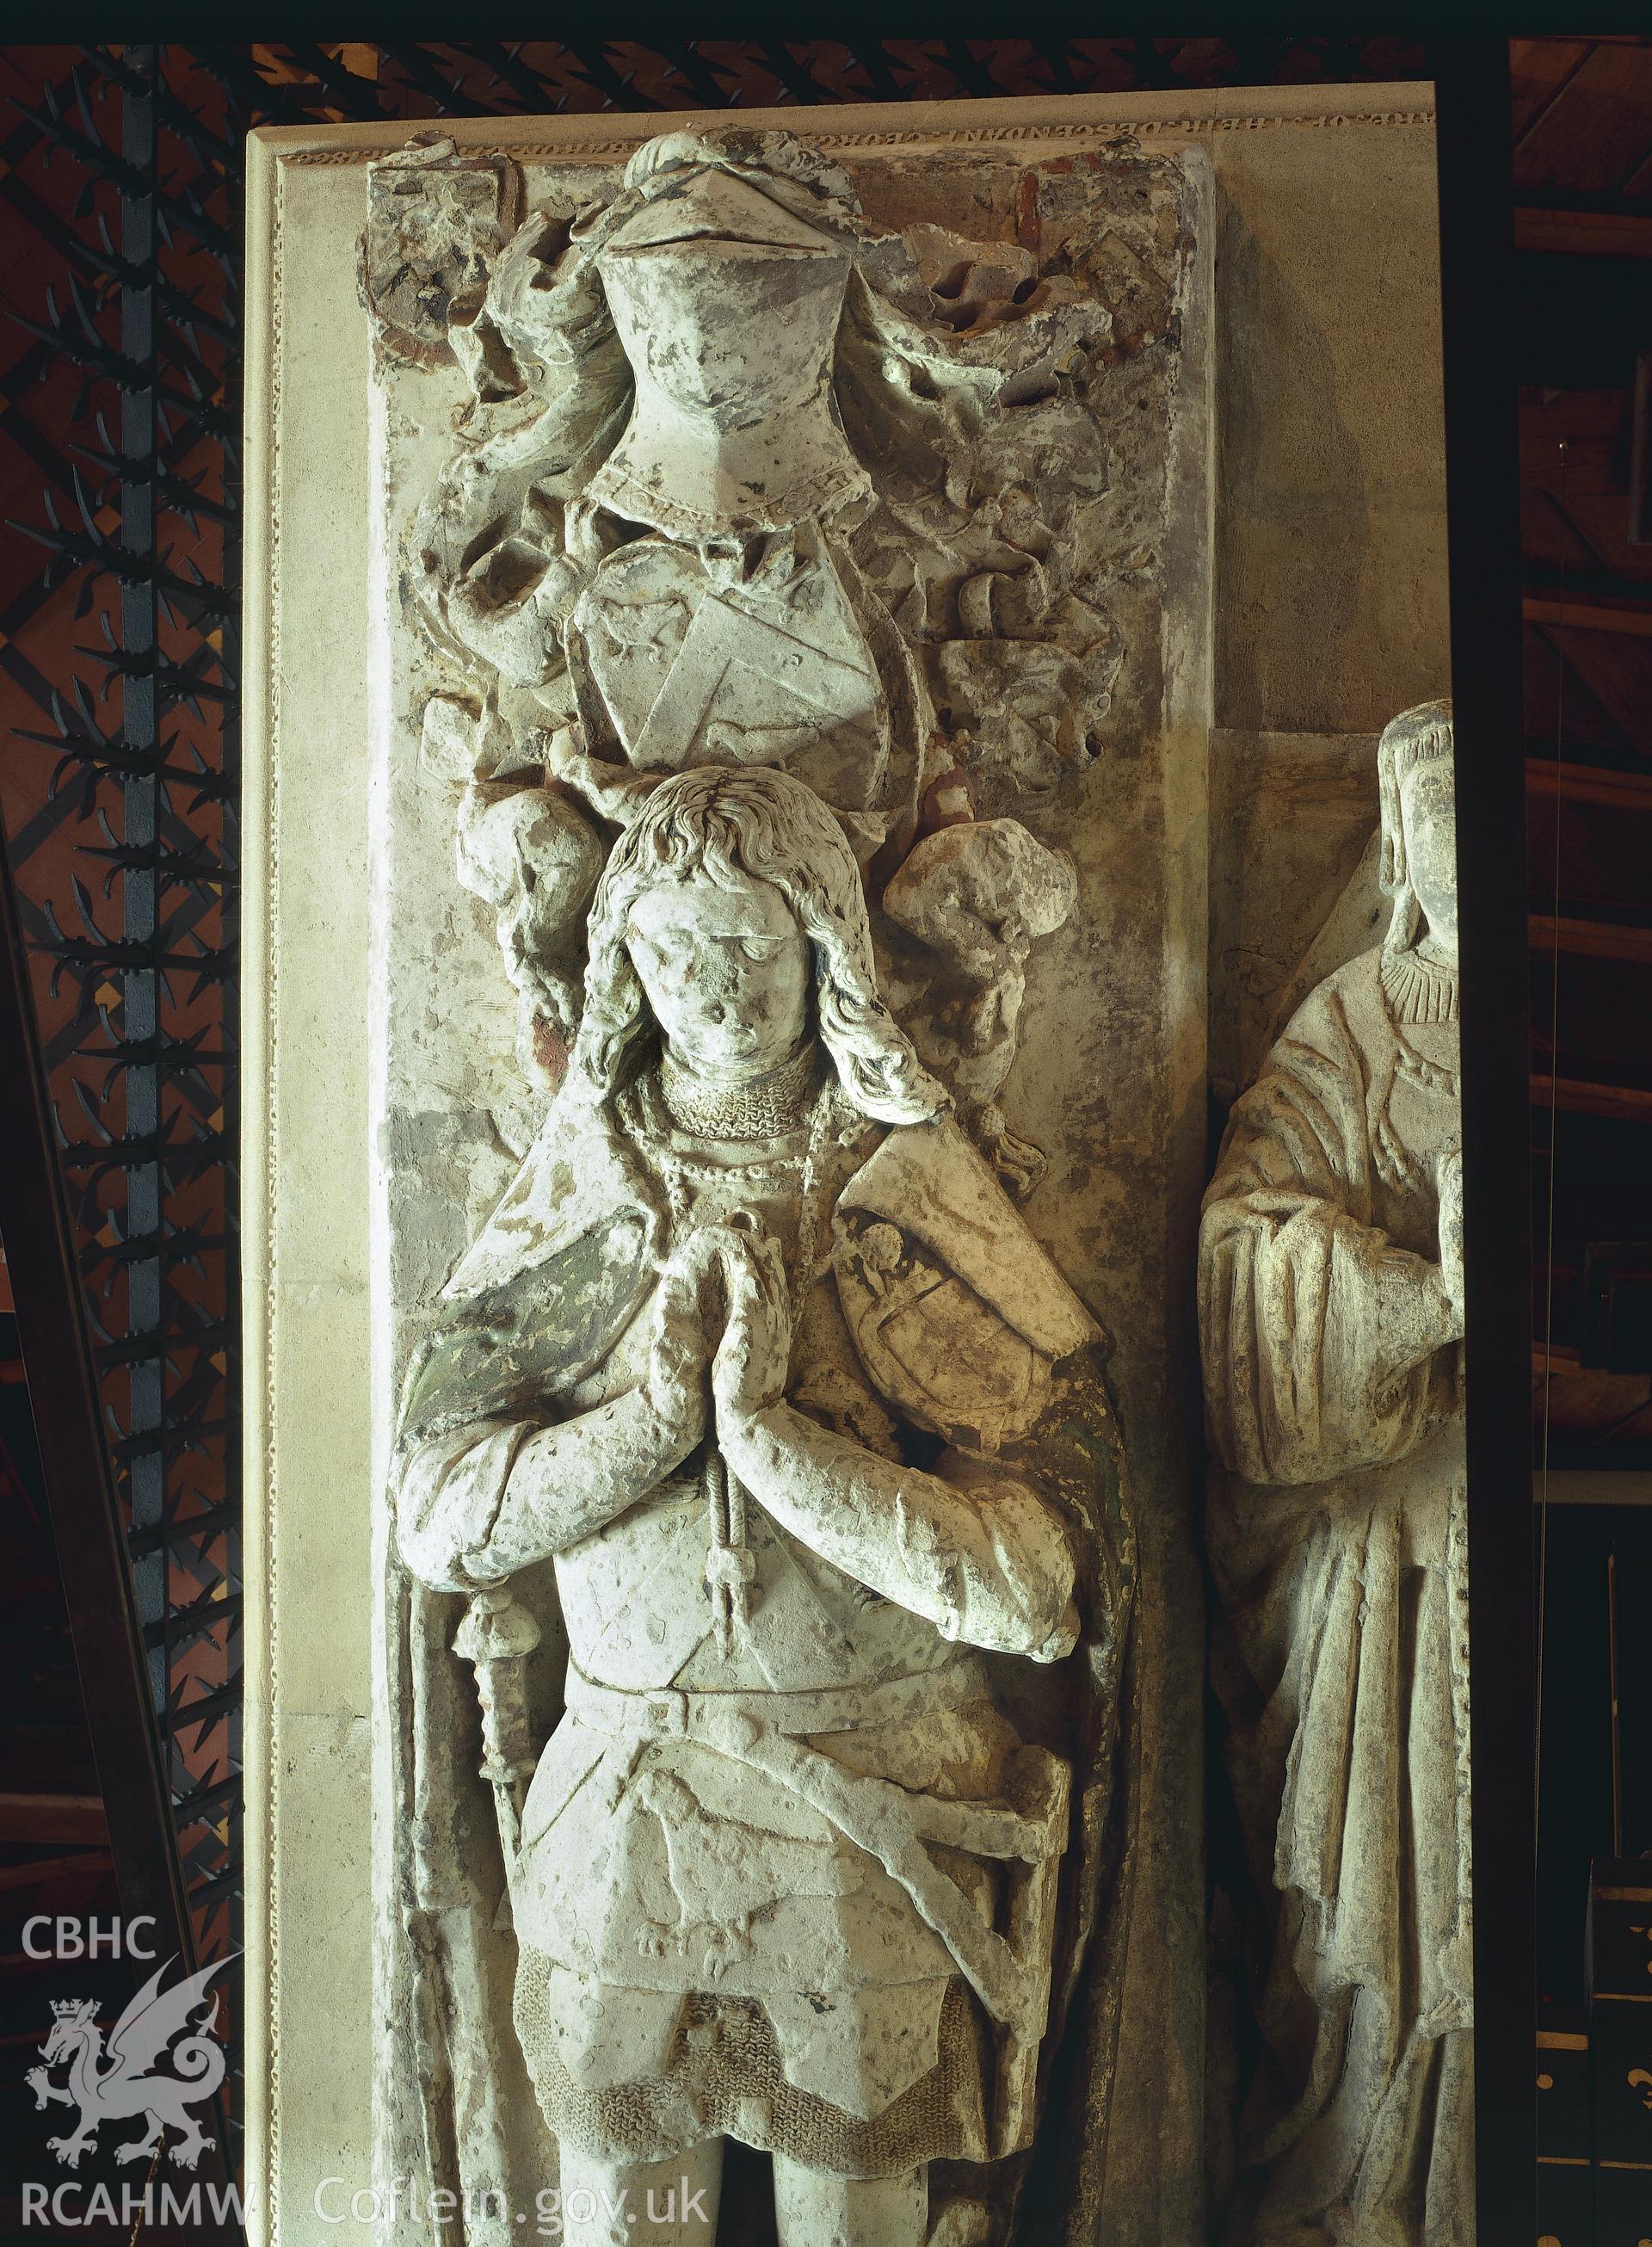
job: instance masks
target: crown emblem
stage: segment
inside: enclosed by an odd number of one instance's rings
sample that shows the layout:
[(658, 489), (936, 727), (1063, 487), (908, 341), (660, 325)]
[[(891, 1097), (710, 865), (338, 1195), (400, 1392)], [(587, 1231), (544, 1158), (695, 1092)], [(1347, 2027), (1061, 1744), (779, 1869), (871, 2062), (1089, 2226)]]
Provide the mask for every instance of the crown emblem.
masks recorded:
[(79, 2018), (85, 2012), (95, 2009), (95, 2001), (70, 1999), (52, 2001), (51, 2009), (55, 2017), (60, 2019)]

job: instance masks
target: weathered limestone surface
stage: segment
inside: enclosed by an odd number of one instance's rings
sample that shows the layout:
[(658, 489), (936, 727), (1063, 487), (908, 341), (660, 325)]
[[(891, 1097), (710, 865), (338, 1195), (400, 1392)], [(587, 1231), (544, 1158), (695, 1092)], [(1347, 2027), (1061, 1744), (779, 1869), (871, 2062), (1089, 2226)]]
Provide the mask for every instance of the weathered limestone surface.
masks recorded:
[[(464, 256), (411, 309), (392, 277), (403, 239), (430, 258), (419, 181), (463, 160), (440, 148), (408, 151), (373, 173), (365, 271), (379, 316), (389, 706), (377, 850), (383, 871), (385, 1334), (392, 1379), (429, 1333), (447, 1290), (514, 1286), (534, 1227), (570, 1252), (616, 1129), (671, 1209), (659, 1305), (707, 1287), (703, 1229), (731, 1309), (673, 1313), (696, 1399), (763, 1267), (717, 1250), (717, 1199), (676, 1208), (674, 1177), (719, 1145), (733, 1048), (685, 1102), (686, 1005), (724, 1008), (782, 1070), (795, 1057), (770, 1039), (791, 922), (724, 927), (739, 891), (681, 893), (686, 919), (655, 928), (641, 889), (629, 905), (631, 966), (647, 994), (637, 1111), (588, 1084), (602, 929), (624, 844), (697, 862), (742, 800), (689, 796), (662, 828), (675, 782), (782, 774), (792, 792), (746, 812), (778, 835), (775, 866), (806, 858), (868, 940), (893, 1014), (868, 1094), (840, 1054), (770, 1144), (752, 1119), (729, 1126), (761, 1235), (790, 1244), (792, 1318), (833, 1267), (847, 1336), (791, 1349), (788, 1432), (750, 1440), (745, 1411), (677, 1426), (665, 1394), (600, 1445), (600, 1469), (545, 1452), (544, 1483), (570, 1508), (566, 1529), (522, 1494), (541, 1472), (452, 1435), (463, 1380), (410, 1405), (396, 1465), (399, 1559), (386, 1553), (386, 1731), (401, 1763), (386, 1854), (384, 2164), (416, 2162), (433, 2132), (461, 2188), (506, 2187), (514, 2204), (551, 2155), (519, 2061), (465, 2087), (488, 2023), (508, 2047), (509, 1966), (489, 1956), (491, 1817), (440, 1722), (420, 1730), (394, 1681), (428, 1677), (422, 1703), (447, 1693), (466, 1588), (557, 1555), (555, 1610), (571, 1645), (562, 1721), (544, 1766), (567, 1774), (517, 1802), (515, 2014), (530, 2075), (564, 2156), (571, 2145), (617, 2187), (709, 2135), (775, 2151), (794, 2237), (818, 2237), (832, 2177), (912, 2174), (916, 2197), (848, 2235), (1007, 2237), (1054, 1970), (1082, 2134), (1059, 2130), (1034, 2154), (1025, 2220), (1080, 2238), (1100, 2207), (1140, 1814), (1136, 1542), (1099, 1431), (1089, 1496), (1091, 1588), (1058, 1629), (1074, 1585), (1060, 1532), (1020, 1509), (1065, 1486), (1058, 1429), (1106, 1408), (1082, 1404), (1067, 1363), (1089, 1335), (1110, 1334), (1134, 1475), (1153, 1494), (1142, 1567), (1159, 1647), (1186, 1469), (1169, 1384), (1174, 1227), (1195, 1158), (1202, 996), (1182, 965), (1202, 957), (1203, 171), (1121, 147), (1079, 167), (993, 153), (857, 154), (841, 168), (788, 136), (666, 136), (619, 168), (465, 174), (464, 211), (527, 213), (483, 283)], [(854, 1648), (823, 1670), (785, 1569), (858, 1581), (964, 1643), (1060, 1663), (1027, 1738), (1074, 1745), (1016, 1783), (1029, 1834), (1065, 1831), (1069, 1792), (1089, 1805), (1048, 1872), (1000, 1875), (1008, 1927), (1024, 1922), (1021, 1997), (975, 1956), (979, 1906), (917, 1896), (917, 1934), (876, 1890), (838, 1907), (842, 1960), (751, 1885), (797, 1812), (727, 1743), (667, 1759), (611, 1813), (631, 1834), (643, 1801), (666, 1821), (671, 1905), (597, 1867), (638, 1841), (605, 1838), (580, 1738), (600, 1740), (625, 1693), (775, 1690), (774, 1722), (829, 1677), (832, 1729), (876, 1731), (886, 1677), (936, 1656), (836, 1623)], [(671, 2040), (684, 2000), (754, 2006), (776, 2038), (785, 2083), (825, 2106), (805, 2127), (739, 2071), (714, 2094)], [(723, 1623), (654, 1556), (716, 1472), (711, 1567)], [(864, 1848), (795, 1835), (792, 1879), (826, 1894), (868, 1879)], [(966, 1554), (974, 1534), (947, 1479), (983, 1492), (980, 1584), (901, 1561), (912, 1537)], [(932, 1131), (833, 1171), (808, 1133), (846, 1144), (868, 1120)], [(635, 1346), (580, 1370), (570, 1399), (636, 1399)], [(1011, 1321), (948, 1327), (898, 1307), (945, 1286)], [(1004, 2050), (979, 2081), (958, 2056), (959, 2004), (980, 2007)], [(631, 2083), (700, 2100), (699, 2122), (618, 2120)], [(724, 991), (720, 946), (766, 946), (767, 980)], [(505, 1762), (533, 1771), (555, 1709), (525, 1709)], [(629, 2007), (629, 2045), (578, 2028), (582, 2003)], [(452, 365), (417, 331), (427, 299), (447, 307)], [(935, 1711), (981, 1690), (977, 1671), (936, 1671)], [(657, 1969), (636, 1946), (660, 1910), (679, 1930)], [(1094, 1310), (1036, 1308), (1059, 1270)], [(933, 1503), (912, 1436), (946, 1439)], [(924, 2129), (898, 2121), (903, 2092), (946, 2107)], [(412, 1836), (469, 1820), (455, 1861)], [(717, 1811), (672, 1810), (671, 1787), (709, 1785)], [(838, 1245), (816, 1276), (800, 1242), (829, 1225)], [(1008, 1443), (1033, 1479), (1000, 1486), (992, 1463)], [(936, 2160), (973, 2163), (945, 2192), (923, 2183)], [(852, 893), (830, 872), (829, 836), (854, 869)], [(625, 1588), (645, 1563), (666, 1570), (648, 1595)], [(800, 1035), (830, 1013), (806, 987)]]
[(1392, 710), (1433, 693), (1449, 669), (1437, 247), (1432, 133), (1354, 129), (1341, 161), (1312, 133), (1236, 133), (1219, 144), (1220, 433), (1217, 541), (1217, 723), (1225, 728), (1376, 734)]
[[(1130, 1447), (1141, 1561), (1135, 1644), (1145, 1706), (1136, 1799), (1137, 1910), (1122, 1970), (1108, 2161), (1074, 2133), (1075, 2166), (1102, 2179), (1086, 2234), (1122, 2244), (1202, 2239), (1205, 2129), (1199, 1723), (1205, 1671), (1191, 1448), (1197, 1398), (1188, 1283), (1205, 1145), (1206, 956), (1215, 1044), (1229, 1035), (1232, 963), (1257, 953), (1232, 1081), (1243, 1083), (1317, 924), (1355, 867), (1376, 806), (1369, 740), (1414, 662), (1419, 693), (1444, 675), (1429, 114), (1409, 88), (1361, 90), (1359, 115), (1331, 124), (1322, 92), (1276, 96), (1263, 123), (1198, 100), (993, 105), (922, 113), (833, 112), (816, 139), (853, 176), (869, 224), (902, 235), (923, 278), (951, 291), (950, 333), (987, 332), (1025, 282), (1059, 279), (1123, 318), (1127, 350), (1106, 372), (1108, 483), (1091, 511), (1116, 561), (1127, 521), (1156, 559), (1109, 574), (1100, 632), (1067, 632), (1059, 537), (1041, 557), (1012, 512), (993, 535), (1021, 557), (1006, 572), (986, 555), (966, 617), (911, 630), (937, 737), (962, 747), (926, 789), (927, 883), (884, 881), (877, 950), (884, 991), (953, 1100), (1015, 1219), (1115, 1342), (1107, 1372)], [(386, 1490), (398, 1379), (447, 1279), (530, 1144), (581, 994), (539, 867), (554, 857), (579, 882), (578, 840), (477, 737), (477, 709), (425, 714), (452, 686), (410, 619), (421, 597), (382, 573), (454, 452), (453, 412), (480, 394), (450, 352), (448, 305), (474, 329), (490, 262), (548, 183), (596, 194), (647, 134), (604, 118), (523, 126), (520, 204), (493, 125), (457, 127), (461, 154), (427, 239), (364, 275), (376, 311), (407, 340), (393, 380), (372, 382), (355, 284), (370, 162), (395, 154), (400, 129), (261, 136), (253, 201), (254, 296), (266, 324), (254, 360), (249, 859), (265, 876), (249, 898), (249, 1488), (268, 1494), (254, 1531), (257, 1729), (250, 1741), (255, 1879), (270, 1908), (250, 1927), (255, 2232), (290, 2242), (337, 2238), (312, 2199), (323, 2175), (378, 2183), (367, 2088), (405, 1992), (384, 1981), (374, 2009), (361, 1929), (371, 1793), (381, 1909), (393, 1896), (396, 1775), (372, 1712), (401, 1644), (371, 1590), (393, 1572)], [(1153, 324), (1156, 219), (1210, 161), (1218, 222), (1192, 228), (1174, 417)], [(1051, 874), (1021, 928), (980, 949), (978, 875), (952, 840), (960, 766), (985, 835), (996, 884), (1072, 860), (1074, 898)], [(1281, 806), (1307, 773), (1327, 850), (1300, 850), (1287, 818), (1207, 821), (1235, 743)], [(1280, 365), (1280, 411), (1239, 381), (1214, 400), (1236, 501), (1214, 515), (1204, 468), (1211, 302), (1225, 363)], [(1209, 736), (1212, 562), (1222, 598), (1249, 604), (1219, 672), (1226, 734)], [(1278, 545), (1316, 429), (1354, 434)], [(589, 670), (616, 744), (631, 730), (624, 673), (599, 654)], [(1143, 160), (1167, 193), (1108, 212), (1107, 197)], [(1051, 245), (1101, 214), (1102, 239), (1066, 274)], [(948, 946), (951, 1013), (938, 1021), (921, 962)], [(1050, 652), (1006, 677), (996, 645), (1007, 637)], [(544, 682), (506, 688), (508, 735)], [(887, 607), (898, 588), (882, 549), (865, 572)], [(1301, 594), (1319, 576), (1333, 606), (1306, 625)], [(482, 2072), (511, 2066), (509, 2039), (473, 2056)], [(1021, 181), (1048, 223), (1024, 240)], [(1351, 623), (1348, 557), (1373, 633)], [(553, 1632), (533, 1659), (543, 1678), (563, 1654)], [(1412, 340), (1388, 359), (1369, 342), (1400, 329)], [(742, 2170), (726, 2221), (751, 2221)], [(845, 707), (838, 734), (852, 765), (857, 717)], [(1198, 281), (1220, 227), (1224, 269)], [(455, 1723), (474, 1703), (456, 1675)]]
[(1208, 1545), (1224, 1610), (1214, 1633), (1213, 1677), (1230, 1725), (1226, 1756), (1251, 1864), (1249, 1956), (1263, 2051), (1242, 2121), (1232, 2237), (1255, 2247), (1369, 2237), (1465, 2247), (1474, 2239), (1465, 1499), (1462, 1411), (1463, 1250), (1455, 836), (1450, 702), (1432, 702), (1396, 718), (1381, 737), (1381, 887), (1389, 916), (1379, 943), (1358, 953), (1307, 994), (1233, 1112), (1203, 1212), (1198, 1303), (1213, 1475)]
[[(1212, 1096), (1225, 1110), (1257, 1075), (1270, 1045), (1308, 990), (1331, 968), (1377, 940), (1388, 915), (1377, 878), (1376, 736), (1360, 734), (1252, 734), (1217, 728), (1211, 739), (1210, 1078)], [(1335, 954), (1316, 970), (1314, 963), (1325, 946)]]

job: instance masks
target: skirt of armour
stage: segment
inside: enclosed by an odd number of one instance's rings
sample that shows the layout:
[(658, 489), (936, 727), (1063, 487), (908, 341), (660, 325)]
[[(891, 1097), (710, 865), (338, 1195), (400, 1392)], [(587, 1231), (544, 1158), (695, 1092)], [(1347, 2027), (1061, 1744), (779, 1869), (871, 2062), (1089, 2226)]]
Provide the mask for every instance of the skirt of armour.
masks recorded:
[(554, 2134), (594, 2158), (628, 2165), (677, 2158), (709, 2137), (727, 2136), (816, 2170), (861, 2178), (893, 2175), (930, 2161), (986, 2160), (986, 2089), (992, 2052), (985, 2018), (960, 1980), (950, 1984), (942, 2005), (937, 2064), (877, 2115), (865, 2121), (788, 2081), (774, 2029), (756, 1999), (696, 1993), (685, 1998), (662, 2077), (593, 2089), (579, 2086), (561, 2063), (549, 2013), (549, 1961), (524, 1946), (515, 1981), (515, 2019), (540, 2104)]

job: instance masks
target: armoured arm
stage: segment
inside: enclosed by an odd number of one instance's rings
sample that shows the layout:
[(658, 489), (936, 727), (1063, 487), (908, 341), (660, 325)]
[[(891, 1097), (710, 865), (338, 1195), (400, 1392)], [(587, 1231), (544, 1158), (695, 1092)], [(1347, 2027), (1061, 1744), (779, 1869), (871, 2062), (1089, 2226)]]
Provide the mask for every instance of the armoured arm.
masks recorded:
[(779, 1523), (823, 1558), (898, 1604), (932, 1621), (945, 1637), (1051, 1662), (1071, 1651), (1077, 1632), (1070, 1604), (1075, 1578), (1074, 1562), (1056, 1517), (1025, 1484), (1005, 1475), (961, 1489), (936, 1475), (889, 1460), (816, 1424), (782, 1400), (742, 1417), (725, 1414), (720, 1420), (722, 1446), (731, 1469)]
[(398, 1533), (402, 1556), (413, 1573), (437, 1589), (462, 1590), (499, 1581), (592, 1535), (646, 1494), (700, 1442), (705, 1425), (706, 1347), (696, 1306), (698, 1261), (683, 1258), (666, 1267), (653, 1306), (647, 1376), (640, 1385), (559, 1424), (546, 1425), (517, 1418), (473, 1421), (415, 1443), (406, 1456), (397, 1495)]
[(529, 1424), (475, 1424), (420, 1444), (406, 1461), (398, 1492), (398, 1530), (402, 1557), (413, 1573), (435, 1588), (467, 1591), (505, 1578), (577, 1543), (627, 1510), (678, 1464), (697, 1439), (666, 1420), (642, 1386), (559, 1424), (537, 1428)]
[(1068, 1608), (1075, 1578), (1073, 1560), (1056, 1516), (1024, 1483), (1007, 1474), (980, 1473), (957, 1482), (881, 1456), (849, 1437), (823, 1428), (782, 1398), (790, 1335), (782, 1264), (773, 1241), (746, 1240), (727, 1257), (730, 1316), (713, 1369), (720, 1444), (730, 1469), (776, 1521), (822, 1557), (895, 1602), (929, 1619), (945, 1636), (1041, 1660), (1056, 1660), (1071, 1649), (1077, 1629)]

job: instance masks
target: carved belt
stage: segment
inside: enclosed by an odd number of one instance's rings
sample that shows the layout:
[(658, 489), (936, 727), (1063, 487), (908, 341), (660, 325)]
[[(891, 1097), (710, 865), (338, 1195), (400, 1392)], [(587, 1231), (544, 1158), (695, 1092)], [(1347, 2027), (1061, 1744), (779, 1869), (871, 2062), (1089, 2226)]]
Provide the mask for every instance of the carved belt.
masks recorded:
[(670, 1687), (631, 1690), (592, 1681), (570, 1662), (565, 1687), (566, 1707), (583, 1725), (616, 1736), (688, 1738), (722, 1747), (729, 1726), (744, 1724), (790, 1737), (869, 1729), (959, 1708), (986, 1692), (985, 1682), (974, 1662), (961, 1660), (938, 1670), (874, 1683), (795, 1690), (688, 1690)]
[[(566, 1708), (577, 1721), (622, 1738), (691, 1739), (757, 1770), (813, 1807), (843, 1835), (879, 1861), (941, 1939), (990, 2015), (1006, 2026), (1019, 2053), (1035, 2055), (1048, 2011), (1055, 1867), (1067, 1844), (1070, 1772), (1060, 1757), (1024, 1745), (1012, 1761), (1016, 1800), (949, 1800), (909, 1790), (890, 1781), (850, 1770), (797, 1736), (849, 1731), (961, 1704), (981, 1690), (971, 1663), (874, 1685), (786, 1692), (693, 1692), (670, 1688), (632, 1692), (596, 1684), (569, 1665)], [(1011, 1910), (1012, 1940), (986, 1925), (971, 1898), (932, 1859), (925, 1844), (940, 1844), (978, 1856), (1020, 1861), (1032, 1868), (1035, 1908)]]

